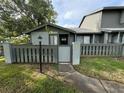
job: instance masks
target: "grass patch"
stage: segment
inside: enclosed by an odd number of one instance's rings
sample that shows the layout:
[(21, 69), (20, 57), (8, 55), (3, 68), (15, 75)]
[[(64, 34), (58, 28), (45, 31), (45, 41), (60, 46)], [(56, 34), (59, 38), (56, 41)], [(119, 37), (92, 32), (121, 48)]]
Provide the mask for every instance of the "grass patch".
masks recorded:
[[(0, 61), (0, 93), (79, 93), (74, 87), (66, 84), (60, 81), (53, 78), (48, 77), (47, 75), (41, 74), (36, 71), (35, 66), (33, 68), (33, 65), (29, 65), (15, 64), (5, 64), (4, 62)], [(4, 58), (0, 58), (1, 60)]]
[(89, 76), (101, 79), (113, 80), (119, 82), (124, 83), (124, 61), (115, 59), (113, 58), (81, 58), (81, 62), (80, 65), (75, 66), (75, 69), (81, 73), (86, 75)]
[(5, 58), (2, 56), (0, 56), (0, 63), (5, 61)]

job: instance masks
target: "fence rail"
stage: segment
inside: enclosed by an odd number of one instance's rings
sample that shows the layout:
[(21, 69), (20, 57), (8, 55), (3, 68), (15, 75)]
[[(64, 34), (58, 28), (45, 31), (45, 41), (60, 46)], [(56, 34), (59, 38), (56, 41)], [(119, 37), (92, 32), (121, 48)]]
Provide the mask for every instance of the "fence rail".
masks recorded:
[(123, 45), (121, 44), (82, 44), (81, 47), (81, 56), (122, 56), (123, 49)]
[[(15, 45), (17, 46), (13, 45), (11, 47), (12, 51), (11, 49), (12, 57), (12, 61), (15, 63), (39, 63), (39, 46), (33, 45), (18, 45), (20, 46)], [(42, 56), (41, 54), (42, 60), (42, 62), (45, 63), (57, 63), (57, 58), (58, 54), (57, 50), (57, 46), (49, 45), (50, 46), (44, 45), (42, 45), (42, 51), (41, 49)]]

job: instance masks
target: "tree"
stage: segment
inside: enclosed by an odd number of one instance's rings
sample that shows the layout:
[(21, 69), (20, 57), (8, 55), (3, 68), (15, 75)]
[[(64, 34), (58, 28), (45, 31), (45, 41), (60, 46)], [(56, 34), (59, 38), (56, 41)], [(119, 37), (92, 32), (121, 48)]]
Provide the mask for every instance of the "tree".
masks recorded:
[(29, 36), (27, 35), (21, 35), (17, 37), (10, 37), (12, 38), (7, 41), (10, 42), (12, 44), (18, 45), (22, 44), (26, 44), (29, 43)]
[(3, 32), (4, 35), (8, 37), (15, 36), (22, 34), (22, 32), (26, 31), (40, 25), (46, 24), (44, 23), (48, 22), (53, 23), (57, 22), (55, 20), (57, 14), (54, 10), (53, 6), (52, 5), (52, 1), (50, 0), (0, 0), (0, 32)]

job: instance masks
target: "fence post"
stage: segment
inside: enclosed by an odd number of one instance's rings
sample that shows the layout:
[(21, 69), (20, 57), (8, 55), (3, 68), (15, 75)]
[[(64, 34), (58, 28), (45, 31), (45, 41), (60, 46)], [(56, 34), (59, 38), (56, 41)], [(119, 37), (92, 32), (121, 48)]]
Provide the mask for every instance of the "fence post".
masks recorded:
[(122, 48), (121, 53), (122, 51), (122, 57), (124, 57), (124, 44), (122, 44)]
[(80, 48), (80, 43), (76, 42), (73, 42), (72, 45), (72, 63), (73, 65), (77, 65), (80, 64), (80, 53), (81, 55)]
[(5, 61), (7, 64), (11, 64), (12, 62), (11, 49), (11, 45), (9, 43), (5, 43), (3, 44), (4, 52)]

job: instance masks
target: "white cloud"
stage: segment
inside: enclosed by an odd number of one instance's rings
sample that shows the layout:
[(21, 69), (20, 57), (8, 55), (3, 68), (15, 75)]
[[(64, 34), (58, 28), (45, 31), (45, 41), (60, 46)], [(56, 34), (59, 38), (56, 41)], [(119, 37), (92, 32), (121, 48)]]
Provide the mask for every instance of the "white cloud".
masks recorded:
[(76, 17), (75, 13), (73, 11), (69, 11), (65, 13), (64, 18), (65, 19), (71, 19)]
[(74, 27), (78, 27), (76, 25), (72, 24), (67, 24), (63, 25), (63, 27), (71, 28)]
[(68, 19), (73, 20), (74, 19), (75, 20), (80, 18), (81, 16), (82, 18), (83, 12), (82, 11), (78, 11), (74, 10), (76, 11), (67, 11), (64, 15), (64, 19)]
[(71, 11), (69, 11), (65, 13), (64, 17), (65, 19), (69, 19), (72, 18), (73, 14), (73, 12)]
[[(91, 11), (96, 10), (98, 8), (100, 8), (104, 6), (117, 5), (115, 4), (121, 0), (116, 1), (118, 0), (52, 0), (53, 2), (53, 6), (54, 4), (55, 9), (58, 13), (58, 15), (57, 19), (59, 24), (63, 26), (67, 25), (71, 25), (73, 24), (78, 26), (83, 16)], [(123, 3), (122, 5), (124, 5)]]

